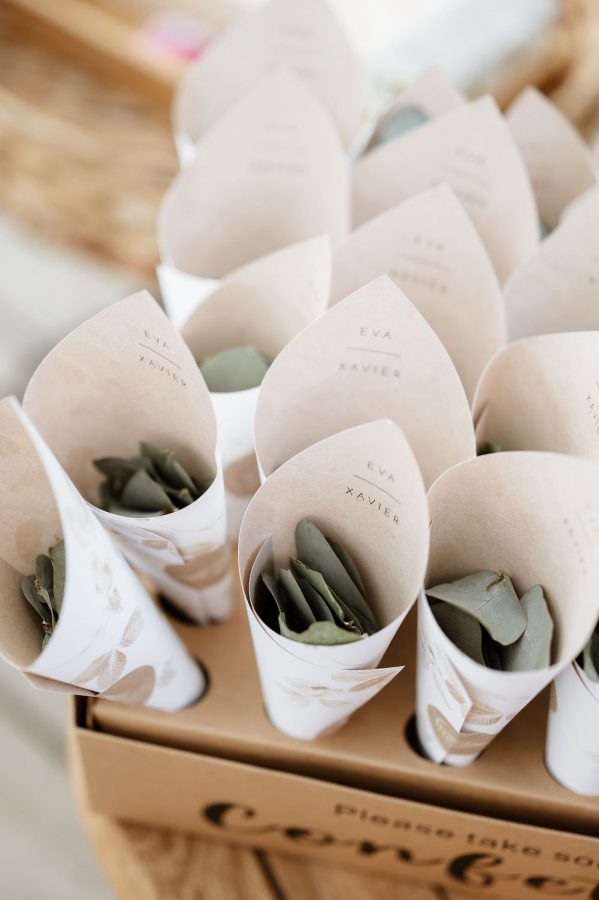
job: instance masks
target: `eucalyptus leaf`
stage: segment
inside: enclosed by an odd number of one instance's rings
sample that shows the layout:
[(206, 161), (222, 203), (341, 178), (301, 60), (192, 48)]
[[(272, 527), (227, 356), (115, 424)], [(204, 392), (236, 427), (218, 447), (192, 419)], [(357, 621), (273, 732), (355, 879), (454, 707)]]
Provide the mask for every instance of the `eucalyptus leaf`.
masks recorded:
[(327, 585), (344, 603), (359, 615), (361, 620), (369, 625), (369, 632), (376, 629), (376, 619), (368, 605), (362, 592), (356, 584), (329, 542), (316, 526), (311, 522), (304, 520), (297, 525), (295, 532), (297, 555), (299, 559), (313, 570), (321, 573)]
[(320, 572), (316, 572), (299, 560), (292, 559), (290, 564), (299, 577), (303, 577), (323, 598), (339, 624), (359, 633), (363, 633), (367, 631), (356, 612), (352, 610), (344, 603), (342, 599), (331, 590)]
[(489, 633), (494, 640), (505, 646), (517, 640), (523, 634), (527, 621), (526, 614), (509, 578), (505, 573), (488, 570), (482, 570), (452, 582), (438, 585), (426, 591), (428, 597), (441, 600), (458, 608), (476, 618)]
[(550, 663), (553, 631), (553, 621), (548, 608), (541, 585), (536, 585), (523, 595), (520, 601), (525, 611), (527, 620), (526, 628), (520, 638), (512, 644), (501, 649), (501, 655), (504, 671), (530, 671), (548, 667)]
[(583, 669), (586, 676), (593, 682), (599, 682), (599, 631), (596, 630), (591, 636), (583, 651)]
[(166, 481), (169, 486), (176, 489), (186, 489), (197, 498), (197, 488), (193, 480), (171, 450), (165, 450), (149, 443), (141, 441), (140, 446), (142, 456), (146, 457), (151, 460), (158, 472)]
[(138, 470), (139, 464), (137, 460), (128, 460), (115, 457), (107, 457), (94, 460), (94, 466), (103, 474), (109, 478), (111, 482), (115, 482), (122, 485)]
[(173, 511), (175, 507), (162, 487), (153, 480), (145, 469), (140, 469), (126, 482), (121, 495), (121, 502), (124, 507), (151, 512)]
[(285, 605), (285, 612), (292, 623), (302, 628), (306, 628), (311, 624), (315, 622), (316, 618), (300, 586), (290, 570), (282, 570), (279, 574), (279, 585), (284, 594), (287, 601)]
[(278, 613), (285, 612), (285, 607), (278, 584), (274, 578), (270, 573), (262, 573), (261, 579), (274, 600), (276, 604)]
[(301, 632), (297, 632), (289, 628), (286, 623), (285, 613), (279, 615), (279, 626), (281, 635), (301, 643), (320, 645), (336, 645), (348, 643), (363, 639), (366, 635), (354, 633), (329, 621), (321, 621), (312, 623), (307, 629)]
[(299, 585), (303, 594), (308, 602), (313, 613), (316, 621), (327, 621), (334, 622), (334, 617), (332, 612), (323, 598), (312, 586), (305, 578), (300, 578)]
[(356, 566), (348, 551), (331, 539), (327, 539), (334, 552), (350, 576), (352, 580), (363, 596), (366, 598), (366, 591), (364, 583)]
[(53, 587), (54, 607), (57, 615), (60, 615), (64, 595), (66, 568), (65, 545), (63, 540), (58, 542), (55, 546), (49, 549), (49, 555), (51, 560), (53, 573)]
[(482, 645), (483, 641), (483, 631), (478, 620), (469, 614), (456, 607), (444, 602), (431, 603), (431, 610), (441, 629), (457, 648), (481, 665), (486, 665), (483, 655)]
[(209, 390), (214, 393), (220, 393), (247, 390), (260, 385), (269, 367), (269, 363), (266, 358), (252, 347), (236, 347), (225, 350), (198, 363), (200, 370)]
[(29, 575), (22, 578), (20, 586), (23, 595), (43, 621), (49, 621), (47, 604), (40, 598), (37, 591), (34, 586), (37, 579), (35, 575)]
[(482, 652), (485, 666), (489, 668), (500, 671), (503, 669), (502, 659), (500, 651), (502, 646), (495, 642), (485, 629), (482, 629)]
[(501, 445), (495, 442), (484, 442), (477, 450), (477, 455), (480, 456), (492, 454), (504, 451)]

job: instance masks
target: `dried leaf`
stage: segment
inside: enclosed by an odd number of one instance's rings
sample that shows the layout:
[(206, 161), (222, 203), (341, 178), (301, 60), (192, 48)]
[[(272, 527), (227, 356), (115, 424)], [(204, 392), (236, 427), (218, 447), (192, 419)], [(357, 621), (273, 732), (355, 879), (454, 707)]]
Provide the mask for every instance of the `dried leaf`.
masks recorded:
[(46, 604), (39, 596), (34, 586), (36, 579), (36, 575), (31, 575), (22, 577), (21, 584), (21, 590), (23, 595), (40, 617), (44, 621), (48, 620), (49, 624), (49, 617)]
[(297, 581), (289, 570), (282, 570), (279, 574), (278, 583), (281, 589), (285, 599), (283, 612), (292, 626), (303, 630), (316, 621), (315, 616)]
[(320, 572), (329, 588), (348, 606), (357, 613), (362, 621), (368, 623), (369, 627), (364, 629), (371, 633), (376, 629), (376, 620), (361, 591), (326, 538), (313, 523), (303, 520), (296, 527), (295, 536), (298, 559), (315, 571)]
[(526, 614), (509, 578), (505, 573), (488, 570), (482, 570), (450, 583), (441, 584), (426, 590), (427, 597), (445, 601), (476, 618), (489, 633), (493, 639), (504, 646), (511, 644), (521, 636), (526, 626)]
[(550, 663), (553, 631), (553, 621), (547, 605), (541, 585), (536, 585), (523, 595), (520, 601), (525, 611), (527, 620), (526, 628), (520, 638), (512, 644), (502, 648), (501, 655), (504, 671), (529, 671), (548, 667)]
[(124, 487), (121, 496), (121, 502), (124, 507), (151, 512), (172, 511), (174, 507), (164, 490), (150, 476), (145, 469), (140, 469), (130, 478)]
[(285, 613), (280, 613), (279, 618), (279, 626), (281, 635), (301, 643), (320, 645), (335, 645), (348, 643), (363, 639), (367, 635), (352, 632), (329, 621), (313, 622), (305, 631), (297, 632), (289, 628), (286, 623)]
[(172, 488), (180, 490), (187, 489), (197, 499), (198, 492), (197, 487), (193, 480), (171, 450), (165, 450), (155, 446), (146, 442), (140, 442), (140, 448), (142, 455), (150, 459), (160, 475)]
[(253, 388), (260, 385), (269, 367), (269, 363), (263, 355), (251, 347), (235, 347), (203, 360), (198, 363), (202, 375), (210, 391), (215, 393), (241, 391)]
[(315, 621), (329, 621), (334, 622), (334, 617), (331, 611), (322, 597), (312, 586), (307, 580), (302, 578), (298, 583), (314, 615)]
[(483, 632), (479, 621), (459, 608), (448, 603), (438, 601), (431, 604), (431, 610), (441, 629), (456, 647), (472, 659), (482, 665), (486, 664), (483, 655)]
[(49, 549), (49, 554), (52, 566), (53, 580), (53, 588), (54, 608), (58, 616), (61, 610), (64, 596), (66, 569), (66, 560), (64, 539)]
[(327, 584), (322, 574), (313, 570), (299, 560), (291, 559), (292, 568), (300, 578), (304, 578), (318, 592), (328, 605), (338, 624), (343, 625), (359, 633), (365, 632), (369, 633), (358, 614), (347, 606), (343, 601)]

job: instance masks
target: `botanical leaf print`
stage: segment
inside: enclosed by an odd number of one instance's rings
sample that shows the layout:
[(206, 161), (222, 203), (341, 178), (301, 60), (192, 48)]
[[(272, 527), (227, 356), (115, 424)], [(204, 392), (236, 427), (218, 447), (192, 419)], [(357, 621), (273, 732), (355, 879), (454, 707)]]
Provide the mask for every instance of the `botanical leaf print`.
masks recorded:
[(97, 684), (100, 691), (104, 691), (116, 682), (120, 678), (127, 663), (127, 657), (121, 650), (114, 650), (107, 656), (109, 657), (105, 665), (97, 677)]
[(122, 647), (129, 647), (137, 640), (143, 628), (143, 617), (140, 609), (136, 609), (131, 615), (125, 628), (120, 642)]
[(165, 573), (178, 582), (196, 589), (206, 588), (216, 584), (228, 574), (229, 568), (229, 552), (227, 547), (223, 546), (203, 553), (181, 565), (170, 565), (165, 568)]
[(111, 651), (103, 654), (92, 661), (74, 680), (77, 683), (81, 682), (83, 683), (91, 681), (96, 678), (110, 663)]
[(155, 669), (151, 666), (142, 666), (133, 670), (110, 687), (100, 695), (104, 698), (134, 705), (142, 705), (146, 703), (153, 692), (156, 680)]

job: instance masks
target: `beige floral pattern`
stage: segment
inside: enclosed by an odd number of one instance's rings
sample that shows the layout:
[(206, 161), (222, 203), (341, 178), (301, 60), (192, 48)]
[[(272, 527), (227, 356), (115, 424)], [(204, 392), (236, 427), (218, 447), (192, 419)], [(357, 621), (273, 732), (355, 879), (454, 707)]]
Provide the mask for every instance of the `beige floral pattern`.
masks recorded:
[(454, 755), (478, 755), (490, 743), (494, 736), (493, 734), (457, 732), (443, 714), (434, 705), (429, 705), (427, 709), (431, 725), (436, 738), (447, 753)]
[(180, 565), (170, 565), (165, 567), (165, 573), (176, 581), (189, 587), (200, 590), (216, 584), (229, 574), (229, 551), (227, 546), (219, 546), (202, 552)]
[(119, 646), (96, 657), (74, 680), (79, 684), (84, 685), (94, 681), (99, 692), (104, 694), (122, 680), (123, 673), (127, 664), (127, 656), (125, 650), (133, 644), (139, 637), (143, 628), (143, 619), (140, 609), (135, 609), (129, 618), (122, 633)]
[(281, 687), (292, 703), (301, 706), (307, 706), (314, 702), (319, 703), (327, 707), (341, 707), (353, 705), (355, 700), (351, 697), (352, 692), (369, 690), (373, 688), (379, 689), (386, 685), (393, 677), (393, 673), (374, 675), (348, 671), (332, 673), (331, 680), (345, 682), (346, 686), (337, 688), (329, 685), (309, 682), (298, 678), (285, 680), (281, 683)]

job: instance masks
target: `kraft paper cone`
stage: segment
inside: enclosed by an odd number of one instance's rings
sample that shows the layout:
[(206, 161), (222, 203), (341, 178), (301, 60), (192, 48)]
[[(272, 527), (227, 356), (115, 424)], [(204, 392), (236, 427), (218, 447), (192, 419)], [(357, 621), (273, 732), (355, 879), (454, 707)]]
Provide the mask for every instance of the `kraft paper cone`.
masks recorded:
[[(378, 664), (415, 599), (425, 570), (428, 546), (428, 518), (424, 488), (417, 464), (401, 429), (389, 420), (378, 420), (346, 430), (311, 446), (281, 467), (262, 486), (251, 501), (243, 521), (239, 541), (239, 567), (266, 709), (273, 725), (293, 737), (312, 739), (339, 725), (398, 674), (400, 667), (378, 669)], [(262, 571), (278, 572), (295, 552), (295, 526), (306, 518), (350, 553), (364, 581), (369, 602), (382, 628), (361, 641), (337, 646), (305, 645), (279, 635), (263, 622), (256, 607), (256, 584)]]
[[(0, 401), (0, 456), (3, 476), (0, 482), (3, 522), (0, 538), (0, 654), (37, 688), (92, 696), (98, 694), (108, 699), (173, 711), (198, 700), (206, 686), (201, 671), (91, 511), (13, 397)], [(43, 650), (41, 620), (20, 593), (21, 577), (34, 573), (36, 556), (63, 539), (66, 551), (65, 593), (57, 623)]]
[(221, 283), (221, 279), (207, 278), (191, 275), (165, 263), (160, 263), (156, 268), (156, 273), (164, 308), (170, 320), (177, 329), (181, 329), (195, 309), (217, 290)]
[(193, 160), (196, 143), (250, 88), (275, 68), (286, 66), (308, 85), (333, 121), (345, 145), (351, 145), (360, 125), (365, 103), (365, 91), (359, 61), (331, 7), (323, 0), (272, 0), (260, 9), (241, 18), (224, 32), (199, 59), (188, 67), (175, 97), (173, 116), (175, 140), (183, 166)]
[(461, 105), (428, 123), (373, 150), (358, 163), (353, 178), (353, 225), (359, 225), (403, 200), (440, 182), (447, 182), (454, 190), (480, 234), (501, 283), (534, 249), (538, 240), (538, 222), (534, 197), (524, 165), (509, 129), (492, 98), (484, 97), (479, 100)]
[(378, 119), (368, 146), (369, 150), (395, 137), (394, 123), (403, 110), (411, 108), (420, 112), (425, 120), (434, 118), (466, 102), (465, 98), (454, 86), (441, 69), (432, 65), (396, 96)]
[(569, 790), (588, 796), (599, 796), (599, 684), (590, 680), (575, 660), (559, 675), (552, 686), (545, 757), (546, 765), (551, 775)]
[(386, 275), (362, 288), (332, 308), (289, 343), (271, 366), (264, 379), (256, 410), (255, 442), (259, 468), (266, 476), (299, 451), (334, 433), (377, 417), (390, 417), (402, 427), (417, 459), (427, 485), (450, 466), (475, 454), (475, 444), (469, 405), (458, 375), (445, 349), (418, 311)]
[(455, 467), (440, 477), (428, 493), (431, 522), (430, 554), (425, 588), (452, 581), (485, 568), (508, 573), (519, 596), (536, 584), (542, 585), (554, 622), (553, 663), (547, 668), (525, 672), (504, 672), (483, 667), (455, 647), (436, 622), (423, 593), (419, 601), (417, 696), (417, 729), (424, 752), (435, 762), (463, 766), (473, 761), (498, 732), (578, 655), (599, 615), (599, 539), (599, 464), (556, 454), (529, 452), (509, 452), (480, 457)]
[(542, 242), (533, 255), (518, 268), (506, 284), (504, 293), (510, 341), (537, 334), (569, 331), (586, 331), (599, 329), (599, 256), (597, 252), (597, 232), (599, 228), (599, 194), (594, 194), (567, 215), (559, 226)]
[(541, 450), (599, 459), (599, 331), (542, 335), (523, 339), (509, 345), (494, 357), (482, 375), (473, 406), (478, 447), (487, 442), (498, 444), (503, 450)]
[(98, 503), (101, 477), (92, 460), (108, 456), (134, 457), (142, 440), (171, 450), (196, 480), (213, 479), (208, 490), (191, 505), (166, 515), (135, 518), (109, 513), (94, 506), (97, 517), (118, 539), (129, 560), (154, 581), (159, 590), (192, 619), (201, 623), (225, 618), (232, 609), (232, 588), (226, 540), (226, 516), (222, 468), (216, 442), (216, 424), (208, 390), (189, 349), (150, 295), (142, 291), (115, 304), (87, 321), (64, 339), (41, 363), (25, 392), (24, 407), (82, 495), (92, 504)]
[(158, 235), (162, 263), (193, 276), (216, 279), (257, 258), (294, 243), (323, 234), (329, 234), (334, 245), (344, 237), (349, 227), (348, 175), (345, 155), (334, 125), (309, 88), (289, 71), (282, 69), (273, 72), (254, 87), (214, 125), (198, 144), (194, 162), (177, 176), (163, 199), (159, 214)]
[(439, 185), (409, 199), (370, 220), (353, 232), (334, 253), (331, 303), (335, 303), (380, 275), (386, 273), (409, 298), (433, 329), (450, 355), (470, 400), (486, 362), (506, 343), (506, 327), (502, 295), (494, 270), (476, 229), (449, 186)]
[[(331, 265), (329, 240), (326, 236), (309, 240), (277, 252), (247, 265), (224, 279), (221, 286), (188, 320), (181, 333), (196, 361), (236, 346), (252, 346), (270, 360), (304, 327), (325, 311), (328, 303)], [(229, 535), (236, 540), (244, 511), (250, 498), (260, 484), (254, 448), (254, 419), (259, 387), (246, 390), (211, 394), (217, 420), (220, 447), (222, 452), (227, 503)]]
[(535, 194), (540, 220), (547, 228), (552, 229), (558, 224), (563, 209), (577, 196), (597, 182), (597, 163), (593, 158), (591, 150), (567, 118), (534, 87), (526, 87), (511, 104), (506, 113), (506, 119), (523, 158)]

